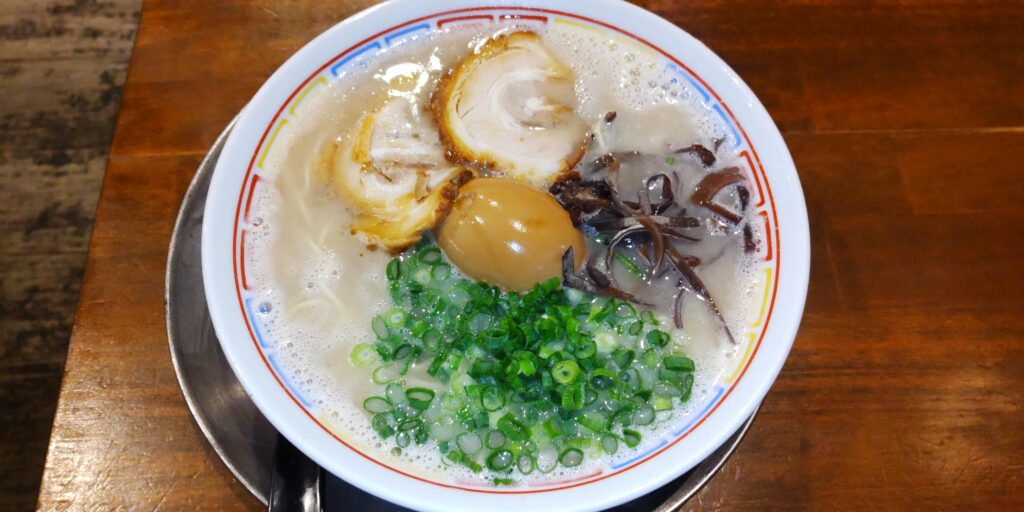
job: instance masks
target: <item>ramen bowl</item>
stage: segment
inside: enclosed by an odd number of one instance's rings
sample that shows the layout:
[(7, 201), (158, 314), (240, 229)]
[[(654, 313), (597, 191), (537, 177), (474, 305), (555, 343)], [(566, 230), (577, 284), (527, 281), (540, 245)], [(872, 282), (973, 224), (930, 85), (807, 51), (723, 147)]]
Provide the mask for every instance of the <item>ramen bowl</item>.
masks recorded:
[[(652, 13), (618, 0), (493, 2), (437, 0), (396, 0), (368, 9), (332, 27), (299, 50), (272, 75), (243, 110), (221, 154), (210, 187), (202, 234), (202, 263), (207, 302), (221, 346), (244, 389), (275, 428), (320, 466), (366, 491), (403, 506), (421, 510), (600, 510), (633, 499), (668, 483), (700, 462), (733, 434), (762, 401), (785, 362), (801, 319), (809, 274), (809, 239), (806, 209), (796, 170), (780, 133), (755, 95), (721, 59), (684, 31)], [(302, 105), (349, 73), (359, 73), (379, 53), (435, 31), (453, 29), (462, 24), (494, 24), (505, 20), (537, 28), (565, 25), (603, 37), (613, 36), (652, 56), (672, 79), (682, 82), (709, 111), (735, 153), (750, 190), (751, 215), (760, 239), (756, 255), (755, 316), (737, 341), (734, 356), (715, 384), (668, 432), (634, 456), (567, 480), (508, 487), (477, 485), (442, 479), (428, 472), (395, 464), (354, 440), (319, 409), (317, 397), (302, 393), (276, 361), (275, 345), (261, 316), (257, 290), (246, 272), (247, 253), (251, 258), (254, 220), (250, 215), (255, 196), (268, 184), (262, 167), (276, 140), (303, 115)]]

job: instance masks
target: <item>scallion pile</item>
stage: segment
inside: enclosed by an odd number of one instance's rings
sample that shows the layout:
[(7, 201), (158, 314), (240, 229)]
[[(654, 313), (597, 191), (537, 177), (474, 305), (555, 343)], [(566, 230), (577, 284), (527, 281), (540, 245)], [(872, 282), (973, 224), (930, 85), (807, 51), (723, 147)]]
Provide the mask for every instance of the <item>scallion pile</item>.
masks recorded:
[(632, 449), (643, 441), (638, 427), (654, 423), (660, 411), (668, 411), (690, 398), (695, 363), (676, 348), (654, 314), (630, 303), (561, 287), (557, 278), (538, 285), (525, 294), (503, 292), (496, 287), (457, 276), (437, 246), (426, 242), (390, 261), (386, 271), (394, 308), (372, 319), (375, 341), (357, 344), (350, 355), (354, 365), (369, 369), (380, 394), (366, 398), (363, 405), (372, 418), (373, 429), (400, 449), (412, 444), (436, 443), (446, 463), (465, 466), (475, 472), (491, 470), (496, 484), (511, 484), (513, 473), (527, 474), (580, 465), (586, 457), (617, 453), (621, 445)]

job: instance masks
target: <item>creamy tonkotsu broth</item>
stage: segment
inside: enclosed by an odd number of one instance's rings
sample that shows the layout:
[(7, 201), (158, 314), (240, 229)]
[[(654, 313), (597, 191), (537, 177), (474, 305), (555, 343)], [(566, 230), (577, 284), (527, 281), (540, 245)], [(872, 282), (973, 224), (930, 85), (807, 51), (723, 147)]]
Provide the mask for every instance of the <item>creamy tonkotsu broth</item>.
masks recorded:
[[(354, 367), (349, 356), (355, 344), (374, 340), (371, 319), (392, 307), (385, 270), (393, 255), (383, 248), (368, 246), (364, 237), (353, 233), (354, 212), (326, 181), (324, 161), (332, 146), (344, 142), (368, 107), (394, 97), (404, 98), (427, 126), (434, 125), (429, 108), (430, 97), (441, 76), (487, 38), (514, 27), (493, 25), (437, 33), (388, 49), (306, 99), (288, 129), (281, 133), (263, 168), (265, 181), (257, 190), (250, 219), (253, 236), (246, 251), (251, 285), (258, 293), (258, 317), (279, 369), (308, 403), (308, 408), (341, 436), (386, 463), (437, 480), (490, 486), (494, 475), (485, 470), (479, 474), (444, 459), (432, 442), (396, 449), (392, 440), (379, 438), (362, 403), (368, 396), (384, 394), (384, 386), (374, 383), (367, 369)], [(607, 38), (568, 26), (557, 26), (540, 32), (544, 44), (574, 72), (577, 114), (591, 127), (592, 139), (577, 169), (587, 180), (589, 163), (602, 154), (620, 152), (665, 153), (699, 143), (711, 148), (726, 135), (683, 81), (668, 73), (651, 52), (628, 40)], [(734, 346), (724, 338), (718, 321), (692, 292), (685, 300), (683, 330), (671, 329), (672, 343), (697, 363), (691, 398), (681, 406), (661, 413), (653, 424), (636, 428), (645, 435), (639, 446), (629, 449), (622, 445), (612, 456), (588, 456), (582, 464), (570, 468), (558, 466), (547, 474), (516, 475), (515, 485), (533, 485), (591, 473), (597, 468), (634, 457), (676, 430), (682, 420), (700, 408), (734, 354)], [(724, 227), (698, 271), (735, 337), (743, 335), (752, 313), (752, 266), (738, 230)], [(681, 154), (676, 186), (692, 188), (699, 178), (700, 166)], [(425, 373), (425, 364), (417, 363), (404, 378), (407, 384), (441, 391), (445, 387)], [(721, 166), (737, 157), (724, 148), (717, 151)], [(670, 308), (657, 310), (663, 325), (672, 325)], [(616, 274), (626, 287), (630, 278), (619, 270)], [(700, 222), (714, 222), (710, 214), (702, 213)], [(614, 123), (605, 122), (609, 112), (615, 112)]]

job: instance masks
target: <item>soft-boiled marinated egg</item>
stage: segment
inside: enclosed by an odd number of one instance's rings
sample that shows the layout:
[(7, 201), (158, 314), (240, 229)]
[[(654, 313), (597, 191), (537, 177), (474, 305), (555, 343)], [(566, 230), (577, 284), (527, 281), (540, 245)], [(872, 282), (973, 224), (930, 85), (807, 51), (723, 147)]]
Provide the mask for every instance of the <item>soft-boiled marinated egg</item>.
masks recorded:
[(451, 261), (470, 277), (511, 290), (526, 291), (536, 284), (561, 275), (561, 259), (567, 248), (573, 246), (577, 267), (585, 256), (585, 242), (582, 233), (574, 227), (568, 214), (551, 195), (516, 180), (500, 178), (480, 178), (463, 185), (449, 214), (437, 232), (437, 240)]

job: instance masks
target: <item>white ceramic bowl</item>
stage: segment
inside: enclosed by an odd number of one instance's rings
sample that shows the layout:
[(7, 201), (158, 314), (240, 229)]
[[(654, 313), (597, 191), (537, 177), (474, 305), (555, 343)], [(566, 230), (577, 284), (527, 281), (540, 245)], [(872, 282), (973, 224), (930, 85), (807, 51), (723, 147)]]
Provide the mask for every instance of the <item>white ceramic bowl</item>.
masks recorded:
[[(691, 36), (656, 15), (618, 0), (556, 1), (397, 0), (374, 7), (337, 24), (301, 49), (274, 73), (245, 108), (227, 142), (212, 179), (203, 227), (202, 262), (207, 301), (218, 336), (236, 375), (259, 409), (291, 442), (327, 470), (373, 494), (413, 509), (454, 511), (595, 510), (610, 507), (649, 492), (689, 470), (727, 439), (763, 399), (786, 360), (801, 318), (809, 272), (809, 235), (805, 206), (796, 170), (778, 129), (753, 93), (724, 62)], [(759, 314), (733, 363), (704, 402), (674, 433), (638, 457), (580, 479), (537, 488), (503, 488), (463, 487), (392, 468), (346, 442), (344, 433), (335, 432), (318, 417), (314, 406), (292, 391), (287, 377), (276, 372), (271, 344), (260, 338), (259, 320), (255, 317), (243, 263), (250, 196), (259, 178), (261, 156), (313, 86), (333, 80), (336, 73), (372, 53), (419, 32), (458, 22), (491, 23), (505, 15), (545, 24), (566, 23), (628, 39), (657, 56), (671, 72), (684, 79), (720, 119), (740, 153), (751, 187), (762, 242), (759, 273), (764, 297)]]

